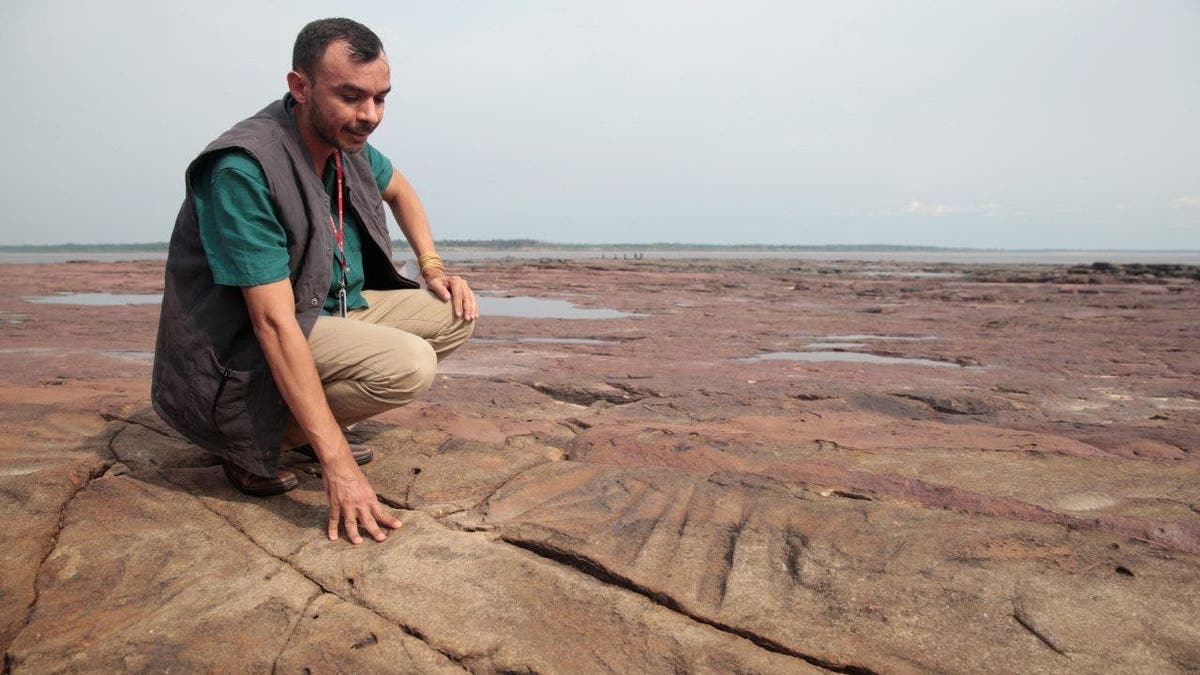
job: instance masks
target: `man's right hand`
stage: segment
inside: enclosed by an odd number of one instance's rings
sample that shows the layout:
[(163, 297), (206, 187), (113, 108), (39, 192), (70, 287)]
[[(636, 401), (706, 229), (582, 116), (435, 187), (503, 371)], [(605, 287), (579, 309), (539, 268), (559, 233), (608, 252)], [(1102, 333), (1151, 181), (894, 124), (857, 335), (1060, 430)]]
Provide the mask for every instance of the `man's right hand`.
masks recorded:
[(322, 476), (330, 507), (327, 535), (330, 540), (338, 540), (340, 526), (344, 526), (348, 540), (357, 545), (363, 541), (360, 531), (360, 527), (376, 541), (384, 541), (387, 536), (382, 528), (394, 530), (402, 526), (402, 522), (388, 512), (380, 502), (365, 475), (347, 451), (344, 457), (340, 456), (328, 462), (322, 462)]
[(332, 540), (338, 539), (339, 525), (344, 523), (347, 536), (353, 544), (361, 543), (360, 526), (379, 542), (387, 538), (380, 526), (396, 530), (402, 523), (384, 509), (366, 478), (355, 463), (340, 427), (329, 407), (307, 340), (296, 319), (294, 297), (289, 279), (242, 289), (255, 334), (265, 355), (274, 380), (290, 410), (320, 458), (323, 480), (331, 509), (327, 536)]

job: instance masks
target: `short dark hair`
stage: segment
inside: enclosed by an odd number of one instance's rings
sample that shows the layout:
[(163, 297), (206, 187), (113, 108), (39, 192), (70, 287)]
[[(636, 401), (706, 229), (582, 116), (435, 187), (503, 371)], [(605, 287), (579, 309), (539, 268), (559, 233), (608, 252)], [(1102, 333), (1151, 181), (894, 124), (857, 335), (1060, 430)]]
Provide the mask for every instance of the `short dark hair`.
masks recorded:
[(351, 60), (368, 63), (374, 61), (383, 51), (382, 42), (376, 34), (364, 25), (347, 18), (328, 18), (310, 22), (302, 28), (298, 35), (294, 47), (292, 69), (310, 76), (314, 75), (316, 66), (331, 43), (341, 40), (348, 41)]

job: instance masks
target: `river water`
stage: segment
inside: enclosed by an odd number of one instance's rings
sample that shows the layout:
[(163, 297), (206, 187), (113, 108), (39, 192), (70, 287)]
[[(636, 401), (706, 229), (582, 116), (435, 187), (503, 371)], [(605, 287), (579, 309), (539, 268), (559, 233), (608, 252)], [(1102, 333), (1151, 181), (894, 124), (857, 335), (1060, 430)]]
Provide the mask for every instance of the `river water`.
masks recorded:
[[(889, 261), (914, 263), (1003, 264), (1088, 264), (1096, 262), (1200, 265), (1200, 251), (1034, 250), (944, 250), (922, 251), (866, 250), (752, 251), (716, 250), (659, 250), (647, 249), (636, 254), (643, 259), (759, 259), (813, 261)], [(635, 252), (567, 249), (541, 249), (537, 250), (447, 250), (442, 252), (443, 259), (454, 262), (476, 260), (529, 259), (635, 259)], [(46, 252), (0, 251), (0, 264), (27, 263), (60, 263), (70, 261), (112, 262), (134, 260), (165, 260), (166, 251), (117, 251), (107, 249), (92, 251)], [(396, 256), (396, 262), (407, 262), (415, 269), (415, 258), (406, 252)]]

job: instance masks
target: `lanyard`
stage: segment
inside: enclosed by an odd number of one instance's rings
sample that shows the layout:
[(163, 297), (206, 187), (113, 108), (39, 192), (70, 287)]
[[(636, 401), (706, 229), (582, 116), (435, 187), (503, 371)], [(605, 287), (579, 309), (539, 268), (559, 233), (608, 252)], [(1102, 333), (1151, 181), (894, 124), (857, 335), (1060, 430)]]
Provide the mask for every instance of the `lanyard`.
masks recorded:
[(339, 283), (338, 298), (340, 316), (344, 318), (347, 314), (347, 274), (348, 266), (344, 248), (344, 233), (343, 174), (340, 151), (335, 148), (334, 157), (336, 170), (338, 219), (335, 224), (330, 214), (330, 221), (338, 249), (338, 259), (341, 269), (341, 278)]

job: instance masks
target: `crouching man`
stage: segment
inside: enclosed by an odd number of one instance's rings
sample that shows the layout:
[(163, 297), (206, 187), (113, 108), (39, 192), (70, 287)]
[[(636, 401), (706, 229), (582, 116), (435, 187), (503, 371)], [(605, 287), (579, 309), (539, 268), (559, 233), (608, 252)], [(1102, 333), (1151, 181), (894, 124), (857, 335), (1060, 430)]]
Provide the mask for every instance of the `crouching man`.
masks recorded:
[[(219, 456), (232, 485), (255, 497), (279, 494), (297, 486), (297, 477), (279, 465), (282, 451), (294, 449), (320, 462), (329, 505), (328, 537), (336, 540), (341, 525), (352, 543), (361, 543), (360, 528), (380, 542), (401, 523), (381, 505), (359, 466), (371, 460), (371, 450), (347, 443), (346, 426), (409, 402), (431, 386), (437, 363), (469, 338), (478, 315), (476, 298), (464, 279), (444, 273), (420, 199), (406, 179), (367, 139), (382, 119), (391, 84), (389, 62), (377, 35), (349, 19), (324, 19), (305, 25), (296, 41), (286, 95), (216, 138), (186, 169), (186, 196), (171, 237), (153, 373), (152, 396), (156, 412), (188, 439)], [(427, 290), (396, 273), (383, 206), (388, 205), (417, 257)]]

